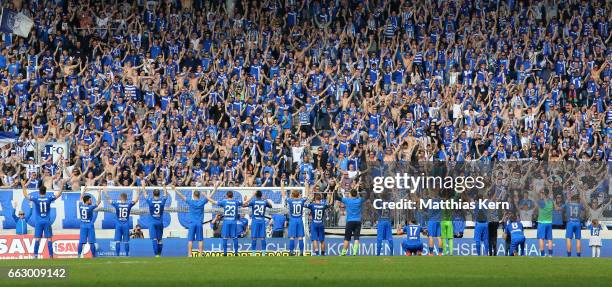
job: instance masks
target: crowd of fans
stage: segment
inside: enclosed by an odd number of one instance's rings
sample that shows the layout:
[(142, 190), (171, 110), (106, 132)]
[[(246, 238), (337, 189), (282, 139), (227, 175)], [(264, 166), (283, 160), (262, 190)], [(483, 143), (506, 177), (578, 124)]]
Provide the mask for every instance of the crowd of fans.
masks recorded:
[[(281, 179), (297, 185), (308, 181), (317, 192), (337, 184), (349, 188), (370, 166), (419, 161), (490, 162), (529, 160), (552, 161), (608, 161), (612, 159), (612, 116), (611, 101), (612, 51), (611, 36), (612, 2), (563, 0), (531, 1), (475, 1), (304, 0), (224, 1), (6, 0), (0, 6), (23, 12), (34, 20), (34, 27), (27, 39), (1, 32), (0, 47), (0, 132), (14, 133), (18, 140), (0, 150), (0, 186), (18, 186), (19, 176), (29, 176), (31, 185), (78, 190), (84, 185), (142, 185), (211, 186), (216, 179), (229, 186), (278, 186)], [(44, 158), (37, 164), (34, 146), (44, 142), (67, 142), (70, 158)]]

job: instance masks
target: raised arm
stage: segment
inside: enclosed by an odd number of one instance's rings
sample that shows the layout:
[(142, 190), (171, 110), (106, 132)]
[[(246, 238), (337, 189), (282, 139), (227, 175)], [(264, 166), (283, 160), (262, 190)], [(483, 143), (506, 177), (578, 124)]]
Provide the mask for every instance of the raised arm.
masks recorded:
[(26, 188), (29, 181), (25, 179), (23, 179), (22, 181), (21, 179), (22, 192), (25, 199), (31, 200), (29, 196)]
[(112, 201), (109, 195), (108, 194), (106, 187), (104, 187), (102, 191), (103, 194), (106, 199), (105, 199), (108, 205), (111, 205), (112, 203)]
[(206, 196), (209, 202), (210, 202), (214, 205), (216, 205), (219, 203), (216, 200), (212, 199), (212, 197), (216, 192), (219, 185), (219, 181), (217, 181), (214, 186), (214, 189), (212, 193), (211, 191), (210, 195), (207, 194)]
[(133, 201), (134, 204), (138, 203), (140, 196), (141, 192), (144, 191), (144, 187), (141, 186), (136, 189), (136, 196), (134, 200)]
[(185, 195), (184, 195), (179, 191), (177, 191), (175, 186), (172, 186), (172, 188), (175, 194), (179, 197), (184, 201), (188, 200), (187, 199)]

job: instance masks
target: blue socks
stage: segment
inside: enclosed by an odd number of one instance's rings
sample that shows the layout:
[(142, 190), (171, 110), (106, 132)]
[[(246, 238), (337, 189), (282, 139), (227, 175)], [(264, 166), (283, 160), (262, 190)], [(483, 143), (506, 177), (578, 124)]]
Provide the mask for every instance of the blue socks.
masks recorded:
[(120, 243), (118, 240), (115, 244), (115, 254), (117, 257), (120, 256)]
[(158, 245), (157, 240), (152, 240), (152, 245), (154, 253), (154, 255), (159, 255), (159, 243)]
[(550, 257), (551, 256), (553, 255), (553, 250), (552, 249), (548, 249), (548, 253)]
[(261, 250), (265, 252), (267, 249), (267, 244), (265, 239), (264, 238), (261, 242)]
[(388, 242), (390, 249), (390, 256), (393, 256), (394, 254), (394, 249), (393, 240), (388, 240)]
[(382, 240), (377, 240), (377, 256), (380, 256), (382, 247)]
[(299, 244), (300, 254), (301, 255), (303, 256), (304, 252), (304, 243), (303, 239), (301, 240), (299, 240)]
[(237, 257), (238, 253), (238, 239), (236, 238), (233, 239), (234, 251), (234, 255), (236, 255)]
[(581, 253), (579, 252), (577, 252), (577, 257), (581, 257)]
[(96, 248), (95, 243), (90, 243), (90, 248), (92, 255), (92, 257), (96, 257)]
[(540, 250), (540, 256), (543, 257), (545, 256), (545, 251), (544, 250)]
[(40, 240), (36, 240), (34, 246), (34, 254), (36, 258), (38, 255), (38, 253), (40, 245)]
[[(432, 254), (433, 256), (434, 251), (434, 247), (430, 247), (428, 248), (429, 250), (429, 254)], [(477, 242), (477, 246), (480, 246), (478, 244)], [(480, 255), (480, 253), (477, 254)], [(479, 251), (479, 248), (478, 249)]]
[(477, 256), (480, 256), (481, 254), (481, 242), (477, 241), (479, 242), (476, 242), (476, 248)]
[(252, 239), (251, 249), (254, 253), (255, 250), (259, 250), (257, 248), (257, 241), (256, 239)]
[(225, 238), (222, 240), (223, 244), (223, 251), (224, 256), (227, 256), (227, 249), (228, 239)]
[(289, 248), (290, 254), (293, 254), (294, 253), (295, 245), (295, 241), (294, 239), (290, 239)]
[(83, 245), (84, 244), (80, 243), (78, 245), (78, 256), (80, 257), (82, 253)]
[(53, 245), (51, 239), (49, 238), (47, 242), (47, 246), (49, 251), (49, 254), (50, 258), (53, 258)]

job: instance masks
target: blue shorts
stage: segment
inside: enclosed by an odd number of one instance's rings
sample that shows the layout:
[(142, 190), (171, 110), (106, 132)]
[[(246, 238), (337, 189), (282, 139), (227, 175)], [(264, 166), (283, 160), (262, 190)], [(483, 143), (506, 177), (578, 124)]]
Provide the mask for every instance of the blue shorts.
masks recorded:
[(230, 221), (224, 220), (223, 223), (222, 228), (221, 237), (226, 239), (229, 238), (237, 238), (237, 225), (235, 221)]
[(383, 220), (378, 222), (377, 227), (377, 240), (393, 240), (392, 230), (391, 223), (389, 220)]
[(251, 226), (251, 238), (255, 239), (262, 238), (266, 238), (266, 226), (265, 221), (257, 221), (253, 220)]
[(428, 236), (431, 237), (440, 237), (441, 235), (441, 222), (439, 221), (428, 221)]
[(40, 220), (36, 221), (35, 226), (34, 238), (52, 238), (53, 234), (52, 233), (52, 226), (51, 228), (52, 223), (48, 220)]
[(203, 239), (203, 228), (201, 223), (197, 223), (193, 224), (193, 223), (189, 225), (188, 230), (188, 235), (187, 237), (188, 241), (202, 241)]
[(581, 239), (581, 225), (579, 221), (568, 221), (566, 225), (566, 233), (565, 238), (571, 239), (575, 238), (576, 239)]
[(80, 244), (89, 243), (96, 243), (95, 229), (93, 225), (94, 224), (88, 223), (90, 224), (81, 224), (80, 229), (80, 233), (79, 242)]
[(525, 237), (520, 237), (518, 238), (512, 237), (511, 241), (510, 250), (510, 254), (512, 254), (515, 252), (519, 253), (518, 247), (520, 246), (523, 251), (525, 250)]
[(150, 238), (158, 241), (162, 240), (163, 236), (163, 223), (161, 222), (151, 222), (149, 229)]
[(453, 220), (453, 230), (455, 234), (462, 233), (464, 233), (465, 227), (465, 221), (463, 220)]
[(488, 223), (486, 222), (477, 222), (475, 223), (474, 232), (474, 240), (477, 242), (484, 242), (486, 247), (488, 243), (489, 234), (488, 231)]
[(298, 218), (294, 219), (292, 217), (289, 221), (288, 228), (288, 237), (291, 238), (299, 238), (304, 237), (304, 227), (302, 218)]
[(418, 242), (410, 241), (410, 242), (406, 239), (405, 238), (402, 242), (402, 248), (404, 253), (407, 252), (416, 253), (423, 250), (423, 246), (422, 243)]
[(553, 239), (552, 234), (552, 223), (538, 223), (537, 228), (537, 239), (542, 239), (551, 240)]
[(320, 242), (325, 240), (325, 227), (323, 223), (312, 223), (310, 226), (310, 233), (311, 241), (320, 241)]
[(128, 242), (129, 240), (129, 223), (127, 222), (116, 222), (115, 226), (115, 230), (114, 241), (121, 242)]

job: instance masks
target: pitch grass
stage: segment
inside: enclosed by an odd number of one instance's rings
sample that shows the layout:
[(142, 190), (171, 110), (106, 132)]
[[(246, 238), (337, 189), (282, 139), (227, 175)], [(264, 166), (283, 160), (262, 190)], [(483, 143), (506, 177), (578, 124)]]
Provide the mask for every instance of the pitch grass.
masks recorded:
[[(430, 286), (568, 286), (577, 287), (612, 286), (612, 259), (574, 258), (499, 257), (395, 257), (240, 257), (168, 258), (117, 258), (38, 260), (0, 260), (0, 286), (38, 286), (42, 287), (61, 286), (145, 286), (149, 287), (160, 286), (247, 286), (262, 287), (315, 286), (319, 287), (336, 286), (375, 286), (379, 287)], [(6, 271), (11, 267), (52, 267), (66, 267), (68, 279), (37, 280), (31, 279), (7, 279)]]

